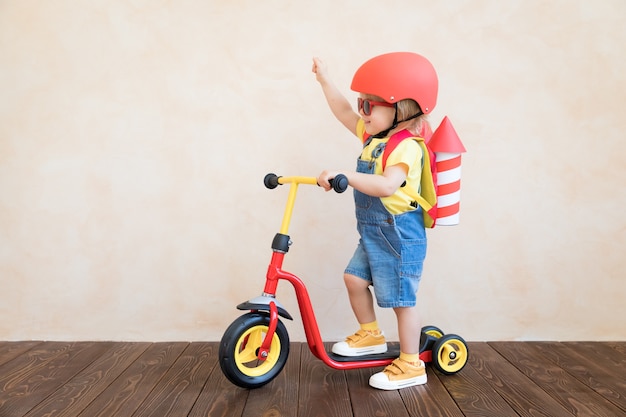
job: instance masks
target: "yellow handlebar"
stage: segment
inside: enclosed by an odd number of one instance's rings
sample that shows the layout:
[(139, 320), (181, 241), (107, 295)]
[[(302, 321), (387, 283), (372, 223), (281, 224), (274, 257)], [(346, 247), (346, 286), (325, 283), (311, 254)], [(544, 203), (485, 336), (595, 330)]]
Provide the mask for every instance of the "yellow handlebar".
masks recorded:
[[(280, 230), (280, 234), (287, 235), (292, 214), (298, 187), (299, 184), (318, 185), (316, 177), (295, 176), (281, 177), (274, 174), (267, 174), (264, 180), (265, 187), (272, 189), (275, 188), (279, 185), (286, 184), (290, 184), (290, 189)], [(348, 181), (344, 175), (338, 174), (331, 182), (334, 190), (339, 193), (343, 192), (347, 189)]]
[(315, 177), (293, 176), (289, 176), (291, 177), (278, 177), (277, 182), (280, 184), (285, 184), (289, 183), (298, 184), (319, 185), (317, 183), (317, 178)]

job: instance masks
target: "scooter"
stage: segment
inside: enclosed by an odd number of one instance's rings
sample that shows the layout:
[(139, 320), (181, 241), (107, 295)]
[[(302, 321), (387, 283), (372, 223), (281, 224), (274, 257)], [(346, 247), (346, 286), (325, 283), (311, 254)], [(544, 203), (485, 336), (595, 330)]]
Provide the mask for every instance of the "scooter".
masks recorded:
[[(288, 232), (299, 184), (318, 185), (316, 177), (303, 177), (299, 176), (283, 177), (268, 173), (263, 180), (267, 189), (274, 189), (279, 185), (290, 184), (289, 192), (280, 230), (274, 237), (271, 245), (273, 253), (268, 267), (264, 289), (261, 295), (238, 305), (239, 310), (250, 311), (235, 319), (225, 332), (219, 345), (219, 362), (224, 375), (234, 384), (243, 388), (258, 388), (268, 383), (280, 373), (287, 361), (290, 346), (288, 332), (280, 318), (293, 320), (293, 318), (275, 297), (279, 281), (284, 280), (290, 283), (294, 288), (308, 345), (313, 355), (332, 368), (342, 370), (387, 366), (399, 356), (399, 347), (391, 342), (386, 353), (354, 357), (341, 356), (325, 350), (312, 305), (306, 286), (299, 277), (282, 269), (283, 261), (292, 243)], [(432, 365), (440, 372), (449, 376), (458, 372), (467, 364), (469, 352), (466, 342), (458, 335), (446, 334), (434, 325), (421, 328), (420, 359)], [(347, 189), (349, 180), (343, 175), (338, 175), (331, 183), (334, 191), (341, 193)]]

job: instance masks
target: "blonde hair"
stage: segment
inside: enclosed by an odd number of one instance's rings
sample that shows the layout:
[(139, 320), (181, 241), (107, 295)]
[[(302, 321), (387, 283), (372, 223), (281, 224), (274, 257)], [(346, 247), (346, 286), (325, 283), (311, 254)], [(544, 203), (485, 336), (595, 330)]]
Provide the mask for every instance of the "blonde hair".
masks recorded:
[[(397, 113), (396, 118), (400, 123), (404, 120), (421, 112), (421, 108), (415, 100), (411, 99), (404, 99), (396, 103)], [(427, 115), (421, 113), (421, 115), (407, 121), (406, 129), (407, 129), (417, 136), (422, 136), (422, 133), (431, 130)], [(382, 97), (369, 94), (363, 94), (364, 98), (376, 101), (380, 101), (387, 102)]]
[[(397, 102), (397, 120), (401, 121), (421, 112), (421, 108), (415, 100), (411, 99), (405, 99)], [(425, 130), (429, 130), (430, 126), (428, 120), (427, 115), (423, 114), (408, 121), (407, 129), (419, 136)]]

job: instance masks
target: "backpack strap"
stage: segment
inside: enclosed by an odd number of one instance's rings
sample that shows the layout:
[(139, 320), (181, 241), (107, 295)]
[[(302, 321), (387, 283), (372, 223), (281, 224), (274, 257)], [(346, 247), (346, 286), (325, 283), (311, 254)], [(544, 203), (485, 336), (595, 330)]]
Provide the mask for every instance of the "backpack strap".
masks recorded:
[(383, 152), (382, 159), (382, 166), (383, 172), (385, 168), (387, 160), (392, 151), (405, 139), (409, 138), (414, 136), (409, 130), (405, 129), (396, 133), (390, 137), (386, 143), (385, 148)]
[(391, 136), (387, 142), (382, 157), (382, 168), (385, 169), (387, 160), (392, 151), (404, 140), (410, 138), (417, 141), (423, 151), (422, 166), (422, 174), (419, 192), (409, 185), (404, 185), (406, 191), (424, 211), (428, 216), (424, 218), (426, 227), (433, 228), (437, 217), (437, 177), (435, 159), (435, 155), (431, 149), (425, 144), (423, 138), (417, 137), (409, 131), (405, 129)]

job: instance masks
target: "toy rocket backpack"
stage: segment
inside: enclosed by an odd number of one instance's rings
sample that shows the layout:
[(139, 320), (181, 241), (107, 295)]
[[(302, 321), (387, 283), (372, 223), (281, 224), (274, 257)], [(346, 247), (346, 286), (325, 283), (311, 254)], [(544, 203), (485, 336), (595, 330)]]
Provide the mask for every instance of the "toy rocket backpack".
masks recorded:
[(461, 153), (466, 151), (448, 118), (446, 117), (432, 135), (429, 131), (421, 131), (421, 137), (417, 137), (407, 130), (403, 130), (391, 136), (388, 140), (382, 155), (382, 168), (385, 169), (387, 158), (400, 142), (406, 139), (416, 140), (422, 149), (424, 155), (420, 189), (416, 190), (407, 185), (405, 190), (423, 210), (425, 227), (434, 228), (436, 224), (441, 225), (455, 225), (459, 223), (460, 195)]
[[(441, 124), (431, 136), (426, 132), (420, 132), (424, 139), (416, 137), (406, 130), (394, 134), (388, 141), (383, 154), (383, 171), (388, 156), (402, 140), (409, 138), (416, 140), (422, 148), (424, 157), (420, 190), (407, 190), (423, 209), (425, 226), (431, 228), (436, 224), (443, 225), (453, 225), (458, 223), (460, 188), (460, 154), (466, 151), (446, 116)], [(407, 99), (411, 99), (418, 103), (421, 112), (401, 121), (397, 121), (397, 112), (389, 132), (401, 122), (430, 113), (436, 105), (438, 89), (438, 78), (433, 66), (424, 56), (410, 52), (394, 52), (377, 56), (365, 62), (356, 72), (352, 81), (351, 90), (365, 94), (369, 94), (382, 98), (385, 102), (394, 104)]]
[(438, 207), (437, 204), (437, 172), (434, 153), (425, 143), (424, 138), (416, 137), (409, 131), (405, 129), (391, 136), (388, 140), (382, 155), (382, 169), (384, 171), (388, 157), (395, 148), (405, 139), (411, 138), (419, 144), (422, 150), (422, 172), (419, 190), (416, 190), (405, 182), (404, 186), (405, 190), (413, 199), (416, 204), (415, 207), (419, 206), (423, 209), (424, 225), (428, 228), (434, 228), (436, 223)]

